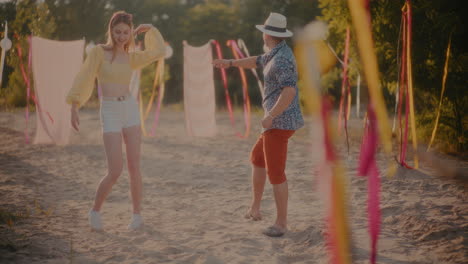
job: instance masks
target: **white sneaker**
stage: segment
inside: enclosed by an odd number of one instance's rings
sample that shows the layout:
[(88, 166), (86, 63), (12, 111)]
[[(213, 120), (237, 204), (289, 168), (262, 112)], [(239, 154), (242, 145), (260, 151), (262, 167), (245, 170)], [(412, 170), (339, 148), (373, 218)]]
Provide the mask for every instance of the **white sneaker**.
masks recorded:
[(99, 212), (92, 210), (90, 210), (88, 216), (88, 218), (90, 226), (93, 230), (100, 231), (103, 229), (101, 218), (101, 216)]
[(143, 225), (143, 220), (141, 215), (139, 214), (133, 214), (132, 217), (131, 222), (128, 226), (128, 229), (131, 230), (135, 230), (140, 229)]

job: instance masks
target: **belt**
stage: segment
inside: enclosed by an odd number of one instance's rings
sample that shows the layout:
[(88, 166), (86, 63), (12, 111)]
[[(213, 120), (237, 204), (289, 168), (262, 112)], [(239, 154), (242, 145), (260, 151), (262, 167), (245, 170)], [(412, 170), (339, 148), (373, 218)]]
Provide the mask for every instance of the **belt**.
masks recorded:
[(102, 97), (102, 100), (107, 101), (124, 101), (130, 97), (130, 95), (123, 95), (125, 96), (113, 97)]

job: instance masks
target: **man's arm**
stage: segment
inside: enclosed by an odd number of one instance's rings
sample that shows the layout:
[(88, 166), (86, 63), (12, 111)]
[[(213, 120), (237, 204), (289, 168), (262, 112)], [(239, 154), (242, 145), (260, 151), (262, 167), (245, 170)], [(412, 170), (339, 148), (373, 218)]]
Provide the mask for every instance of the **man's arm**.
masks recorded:
[(286, 110), (293, 100), (296, 94), (296, 89), (293, 87), (284, 87), (276, 103), (273, 107), (269, 112), (269, 116), (270, 114), (273, 118), (280, 115)]
[(291, 87), (287, 86), (289, 87), (284, 87), (277, 101), (273, 107), (267, 114), (267, 115), (262, 121), (262, 126), (265, 128), (269, 128), (272, 126), (272, 122), (274, 118), (282, 114), (288, 107), (292, 102), (296, 94), (296, 89), (293, 87)]
[(256, 64), (257, 56), (251, 56), (251, 57), (240, 59), (235, 60), (235, 59), (230, 60), (224, 59), (214, 59), (212, 63), (215, 67), (220, 68), (238, 67), (250, 69), (252, 68), (256, 68), (257, 66)]

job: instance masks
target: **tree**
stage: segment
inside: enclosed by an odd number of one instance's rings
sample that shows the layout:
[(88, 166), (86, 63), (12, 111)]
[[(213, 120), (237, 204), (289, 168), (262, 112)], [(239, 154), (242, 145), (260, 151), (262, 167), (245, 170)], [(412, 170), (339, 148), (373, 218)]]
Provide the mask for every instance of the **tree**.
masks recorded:
[[(54, 19), (50, 14), (47, 3), (31, 0), (22, 0), (17, 2), (16, 7), (16, 12), (14, 20), (9, 23), (11, 31), (14, 37), (12, 39), (14, 47), (9, 53), (7, 60), (7, 64), (15, 70), (9, 75), (8, 86), (5, 93), (6, 99), (6, 103), (11, 106), (24, 106), (26, 103), (26, 87), (20, 68), (20, 60), (16, 46), (18, 42), (23, 51), (22, 63), (26, 66), (29, 63), (27, 58), (29, 45), (26, 39), (32, 34), (47, 38), (51, 37), (55, 31), (56, 27)], [(32, 73), (28, 76), (32, 81)]]
[[(446, 134), (445, 141), (450, 143), (450, 138), (456, 138), (455, 142), (451, 143), (459, 151), (466, 151), (468, 147), (466, 127), (468, 122), (466, 115), (468, 103), (468, 95), (465, 91), (467, 71), (465, 67), (468, 55), (466, 47), (462, 42), (466, 29), (461, 25), (464, 14), (463, 2), (437, 0), (431, 1), (415, 0), (411, 1), (413, 14), (412, 61), (415, 105), (418, 122), (418, 128), (423, 128), (420, 136), (427, 140), (432, 127), (440, 94), (445, 53), (450, 34), (452, 34), (452, 50), (445, 97), (445, 107), (440, 121), (442, 131), (438, 134)], [(388, 95), (394, 92), (398, 78), (397, 53), (401, 16), (401, 9), (406, 1), (381, 0), (370, 2), (373, 34), (378, 61), (382, 86), (386, 95), (387, 105), (393, 105), (394, 99)], [(319, 5), (322, 9), (322, 18), (329, 23), (330, 35), (329, 41), (336, 47), (337, 51), (341, 53), (344, 40), (344, 28), (350, 23), (349, 14), (345, 1), (319, 0)], [(353, 43), (351, 58), (357, 58), (356, 47)], [(353, 59), (357, 64), (354, 68), (359, 69), (359, 59)]]
[[(111, 12), (109, 0), (44, 0), (50, 12), (50, 16), (53, 17), (56, 23), (56, 28), (51, 37), (58, 40), (64, 41), (82, 39), (84, 38), (87, 42), (92, 41), (97, 43), (106, 41), (105, 34), (107, 29), (107, 25)], [(135, 1), (126, 1), (130, 3)]]
[[(2, 26), (3, 29), (5, 25), (4, 22), (6, 21), (10, 22), (14, 20), (16, 13), (16, 7), (17, 1), (15, 0), (14, 1), (10, 1), (5, 3), (0, 3), (0, 16), (3, 20), (0, 23), (3, 27)], [(3, 79), (1, 84), (0, 82), (0, 97), (5, 97), (2, 95), (3, 89), (2, 91), (3, 86), (7, 84), (9, 79), (9, 76), (13, 70), (12, 66), (11, 68), (7, 63), (5, 63), (3, 71)], [(11, 24), (10, 27), (8, 38), (12, 39), (13, 35), (11, 32)], [(4, 32), (3, 31), (0, 37), (2, 40), (4, 36)]]

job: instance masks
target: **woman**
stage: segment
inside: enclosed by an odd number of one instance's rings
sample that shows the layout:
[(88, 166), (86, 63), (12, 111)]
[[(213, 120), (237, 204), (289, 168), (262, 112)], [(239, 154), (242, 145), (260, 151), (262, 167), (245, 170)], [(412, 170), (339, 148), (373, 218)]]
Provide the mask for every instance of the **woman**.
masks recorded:
[(297, 81), (298, 77), (294, 55), (291, 49), (287, 45), (284, 39), (294, 35), (286, 28), (287, 22), (286, 17), (277, 13), (271, 13), (264, 25), (259, 25), (255, 27), (263, 33), (264, 48), (267, 52), (260, 56), (254, 56), (237, 60), (213, 60), (213, 66), (221, 68), (233, 67), (251, 68), (262, 67), (265, 81), (265, 88), (263, 100), (263, 106), (265, 113), (262, 123), (263, 131), (253, 148), (249, 158), (252, 164), (252, 203), (245, 217), (255, 220), (261, 220), (260, 206), (267, 174), (273, 189), (277, 211), (277, 215), (275, 223), (263, 231), (266, 236), (276, 237), (283, 236), (287, 229), (287, 218), (288, 186), (285, 171), (288, 141), (295, 131), (303, 126), (304, 122), (299, 104)]
[[(108, 42), (104, 45), (99, 45), (91, 50), (74, 81), (72, 88), (67, 97), (67, 103), (71, 104), (71, 124), (74, 129), (79, 130), (79, 119), (78, 110), (91, 96), (96, 76), (102, 89), (102, 95), (100, 111), (104, 146), (107, 159), (108, 171), (107, 175), (101, 180), (97, 189), (93, 206), (89, 213), (89, 222), (92, 229), (97, 230), (103, 230), (100, 212), (103, 203), (123, 170), (122, 137), (126, 146), (127, 162), (130, 179), (130, 187), (133, 209), (133, 215), (129, 227), (132, 231), (139, 228), (144, 224), (141, 216), (142, 182), (140, 171), (140, 149), (141, 139), (139, 110), (135, 98), (131, 97), (129, 87), (132, 71), (164, 57), (165, 49), (163, 38), (158, 30), (150, 24), (142, 24), (133, 31), (132, 15), (125, 12), (120, 11), (113, 14), (108, 25)], [(145, 51), (130, 51), (133, 45), (134, 33), (137, 34), (145, 32)]]

